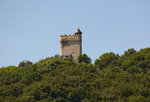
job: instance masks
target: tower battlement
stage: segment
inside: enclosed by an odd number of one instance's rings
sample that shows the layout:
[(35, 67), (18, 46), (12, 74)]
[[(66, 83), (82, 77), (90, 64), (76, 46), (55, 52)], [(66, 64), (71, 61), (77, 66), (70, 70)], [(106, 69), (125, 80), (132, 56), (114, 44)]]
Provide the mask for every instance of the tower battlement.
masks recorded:
[(68, 41), (66, 42), (78, 41), (82, 40), (80, 37), (75, 34), (71, 35), (72, 34), (66, 35), (67, 34), (63, 35), (60, 35), (60, 43), (64, 42)]
[(65, 57), (63, 58), (72, 57), (72, 61), (75, 62), (77, 62), (77, 58), (81, 53), (82, 55), (82, 33), (79, 28), (78, 30), (77, 28), (76, 34), (75, 32), (72, 36), (71, 34), (67, 35), (66, 34), (64, 35), (60, 35), (60, 39), (61, 51), (61, 56)]

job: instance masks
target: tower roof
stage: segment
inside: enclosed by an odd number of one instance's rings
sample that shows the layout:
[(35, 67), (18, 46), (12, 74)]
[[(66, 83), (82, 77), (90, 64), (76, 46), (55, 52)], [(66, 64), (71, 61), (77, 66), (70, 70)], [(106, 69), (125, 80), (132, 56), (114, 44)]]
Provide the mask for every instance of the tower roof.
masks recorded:
[(79, 27), (76, 32), (75, 34), (82, 34), (81, 30), (80, 32), (80, 27)]

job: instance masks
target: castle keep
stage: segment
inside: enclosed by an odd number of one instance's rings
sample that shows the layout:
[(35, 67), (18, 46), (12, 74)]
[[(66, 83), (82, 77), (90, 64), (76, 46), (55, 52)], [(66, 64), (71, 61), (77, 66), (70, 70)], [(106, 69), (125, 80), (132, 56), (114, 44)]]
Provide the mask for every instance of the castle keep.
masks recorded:
[(82, 55), (82, 31), (81, 33), (80, 28), (78, 28), (76, 32), (77, 33), (75, 33), (72, 35), (65, 35), (67, 34), (63, 35), (60, 35), (60, 40), (61, 52), (61, 56), (63, 56), (63, 58), (71, 57), (73, 62), (77, 62), (77, 58), (81, 53)]

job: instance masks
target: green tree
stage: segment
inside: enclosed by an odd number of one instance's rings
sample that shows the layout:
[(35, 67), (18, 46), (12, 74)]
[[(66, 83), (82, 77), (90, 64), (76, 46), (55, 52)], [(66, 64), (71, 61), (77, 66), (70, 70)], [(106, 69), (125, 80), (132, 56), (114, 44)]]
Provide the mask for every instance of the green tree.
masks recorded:
[(130, 56), (136, 53), (136, 50), (133, 48), (131, 48), (126, 51), (124, 53), (120, 58), (119, 60), (122, 64), (124, 61), (127, 61), (129, 57), (132, 57)]
[(31, 61), (25, 60), (27, 61), (23, 61), (19, 63), (18, 67), (30, 67), (33, 63)]
[(87, 63), (91, 63), (91, 58), (86, 55), (87, 54), (81, 54), (83, 55), (79, 55), (77, 59), (77, 63), (82, 63), (83, 62)]
[(98, 68), (99, 66), (99, 69), (102, 69), (108, 66), (108, 65), (115, 64), (115, 59), (116, 61), (119, 57), (119, 55), (117, 55), (112, 52), (108, 53), (106, 53), (100, 56), (98, 60), (97, 58), (94, 63)]
[(125, 51), (124, 55), (128, 57), (137, 52), (136, 51), (134, 48), (130, 48), (132, 49), (127, 49), (129, 50)]
[[(23, 63), (23, 64), (19, 66), (23, 68), (19, 68), (12, 66), (4, 67), (0, 68), (0, 102), (59, 102), (144, 102), (150, 102), (150, 48), (146, 48), (136, 52), (132, 50), (127, 52), (123, 55), (124, 57), (118, 55), (111, 52), (109, 53), (105, 53), (98, 58), (100, 59), (96, 59), (93, 67), (93, 63), (84, 63), (89, 59), (87, 55), (80, 57), (80, 63), (72, 63), (72, 59), (59, 59), (59, 55), (41, 60), (36, 63), (30, 64)], [(100, 67), (100, 68), (104, 70), (96, 70)]]

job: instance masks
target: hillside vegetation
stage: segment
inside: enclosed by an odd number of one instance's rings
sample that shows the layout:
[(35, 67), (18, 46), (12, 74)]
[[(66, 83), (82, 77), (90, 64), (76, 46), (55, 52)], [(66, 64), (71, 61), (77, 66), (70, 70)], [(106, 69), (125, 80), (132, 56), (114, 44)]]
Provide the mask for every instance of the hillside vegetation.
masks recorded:
[(39, 61), (35, 63), (28, 61), (24, 61), (20, 62), (18, 66), (12, 66), (4, 67), (0, 68), (0, 102), (150, 102), (150, 48), (145, 48), (138, 51), (133, 49), (129, 49), (125, 51), (123, 55), (119, 56), (119, 55), (112, 52), (102, 54), (99, 58), (95, 60), (94, 64), (91, 63), (91, 59), (85, 54), (78, 56), (78, 62), (75, 64), (71, 62), (71, 59), (63, 59), (57, 55), (53, 57), (47, 58)]

